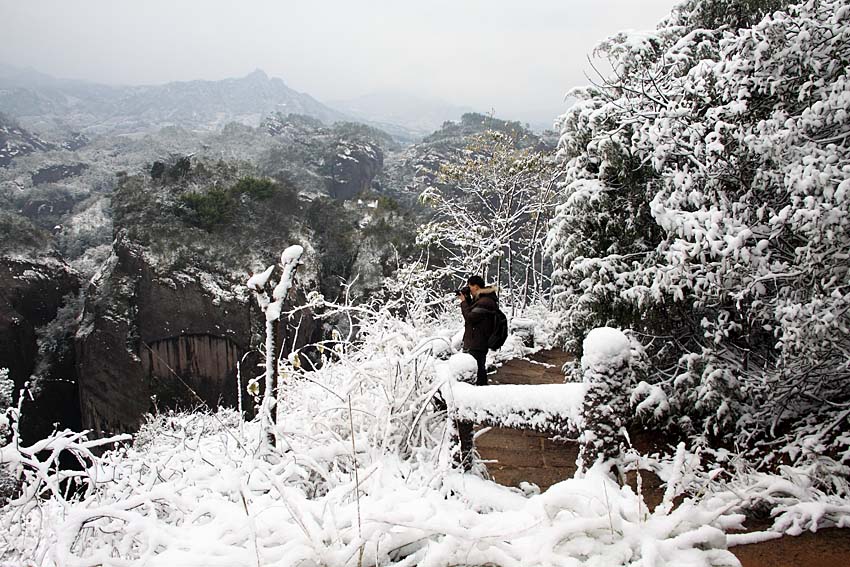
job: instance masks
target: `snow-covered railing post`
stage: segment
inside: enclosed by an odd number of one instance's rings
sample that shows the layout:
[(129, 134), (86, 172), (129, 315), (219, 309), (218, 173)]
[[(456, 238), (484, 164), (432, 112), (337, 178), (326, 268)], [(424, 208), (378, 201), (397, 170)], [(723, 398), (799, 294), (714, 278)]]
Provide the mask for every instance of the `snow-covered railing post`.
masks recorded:
[(511, 334), (518, 336), (522, 341), (524, 347), (533, 348), (535, 344), (535, 340), (534, 329), (536, 325), (533, 319), (514, 317), (510, 323)]
[(474, 358), (467, 353), (456, 353), (447, 362), (439, 364), (439, 372), (445, 384), (441, 389), (443, 397), (442, 403), (446, 403), (447, 431), (449, 440), (448, 451), (448, 462), (467, 470), (471, 470), (474, 459), (474, 423), (459, 416), (456, 409), (455, 391), (461, 384), (474, 387), (477, 370), (477, 364)]
[(249, 278), (246, 286), (253, 291), (260, 307), (266, 317), (265, 366), (265, 387), (260, 412), (262, 429), (269, 444), (275, 444), (275, 437), (273, 433), (274, 420), (272, 416), (275, 403), (274, 393), (276, 388), (275, 379), (277, 375), (277, 358), (276, 331), (281, 312), (283, 302), (292, 287), (294, 275), (304, 248), (296, 244), (287, 248), (281, 255), (280, 265), (282, 269), (281, 277), (274, 289), (270, 289), (269, 280), (276, 266), (270, 266), (264, 271)]
[(580, 437), (579, 468), (587, 468), (598, 460), (618, 459), (621, 455), (623, 435), (622, 431), (625, 426), (625, 410), (628, 406), (627, 389), (632, 377), (631, 358), (631, 345), (627, 336), (619, 330), (607, 327), (600, 327), (589, 332), (583, 343), (583, 355), (581, 361), (583, 381), (587, 388), (582, 407), (584, 426)]

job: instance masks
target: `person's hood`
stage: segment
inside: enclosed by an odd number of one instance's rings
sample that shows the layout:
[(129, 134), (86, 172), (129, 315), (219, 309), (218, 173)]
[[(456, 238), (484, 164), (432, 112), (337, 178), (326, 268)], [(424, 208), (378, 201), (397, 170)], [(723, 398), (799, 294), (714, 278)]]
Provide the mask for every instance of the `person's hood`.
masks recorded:
[(491, 295), (495, 296), (498, 290), (498, 286), (493, 285), (479, 289), (478, 293), (473, 295), (473, 299), (476, 300), (483, 295)]

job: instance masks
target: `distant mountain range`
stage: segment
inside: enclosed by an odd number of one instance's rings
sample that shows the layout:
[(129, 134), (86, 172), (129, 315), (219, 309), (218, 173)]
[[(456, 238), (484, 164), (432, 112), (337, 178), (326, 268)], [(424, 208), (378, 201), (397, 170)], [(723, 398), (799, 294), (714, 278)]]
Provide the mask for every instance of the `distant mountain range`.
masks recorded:
[(401, 142), (413, 142), (438, 129), (448, 120), (457, 120), (471, 109), (404, 93), (387, 91), (325, 104), (306, 94), (291, 89), (280, 78), (271, 78), (259, 69), (243, 77), (215, 81), (199, 80), (144, 86), (111, 86), (83, 81), (56, 78), (35, 70), (0, 64), (0, 111), (30, 130), (60, 138), (71, 132), (91, 134), (127, 134), (148, 132), (167, 126), (179, 126), (192, 130), (216, 130), (233, 121), (257, 127), (264, 118), (274, 113), (307, 115), (328, 124), (344, 121), (360, 122), (385, 130)]
[(324, 105), (310, 96), (287, 87), (281, 79), (268, 77), (263, 71), (258, 70), (242, 78), (213, 81), (199, 80), (151, 86), (109, 86), (88, 82), (57, 79), (32, 70), (24, 70), (4, 65), (0, 69), (0, 111), (34, 130), (47, 131), (56, 129), (98, 133), (130, 133), (147, 131), (171, 125), (200, 130), (216, 129), (231, 121), (257, 126), (265, 116), (275, 112), (304, 114), (329, 123), (351, 119), (349, 117)]

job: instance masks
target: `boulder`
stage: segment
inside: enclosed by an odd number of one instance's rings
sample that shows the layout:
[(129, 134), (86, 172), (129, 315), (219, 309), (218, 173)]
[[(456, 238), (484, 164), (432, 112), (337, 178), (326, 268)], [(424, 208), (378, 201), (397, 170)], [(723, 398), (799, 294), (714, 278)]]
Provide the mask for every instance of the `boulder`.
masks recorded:
[(328, 190), (329, 195), (335, 199), (346, 200), (354, 198), (370, 189), (374, 180), (383, 167), (383, 153), (380, 147), (372, 143), (364, 142), (341, 141), (332, 148), (332, 152), (326, 159), (325, 166), (327, 170)]

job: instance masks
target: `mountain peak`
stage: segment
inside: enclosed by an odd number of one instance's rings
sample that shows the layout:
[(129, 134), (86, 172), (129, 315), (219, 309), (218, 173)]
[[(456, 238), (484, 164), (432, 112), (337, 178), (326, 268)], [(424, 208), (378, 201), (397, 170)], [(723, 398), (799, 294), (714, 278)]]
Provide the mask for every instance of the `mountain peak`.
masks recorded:
[(268, 81), (269, 79), (268, 75), (262, 70), (258, 68), (252, 72), (245, 76), (245, 79), (259, 81)]

